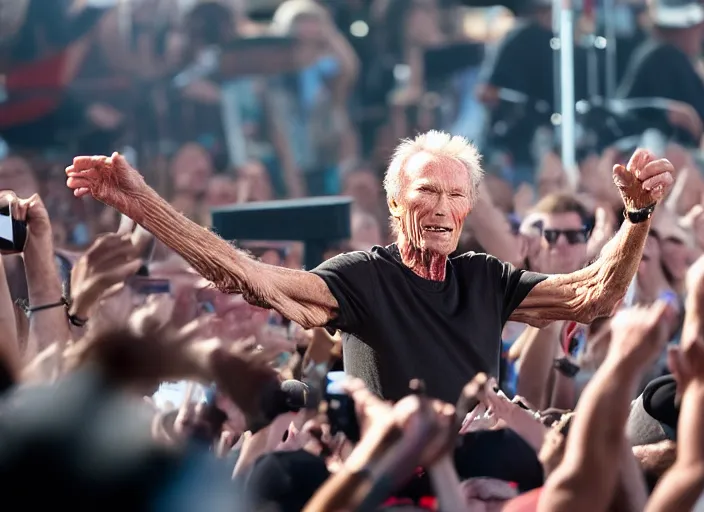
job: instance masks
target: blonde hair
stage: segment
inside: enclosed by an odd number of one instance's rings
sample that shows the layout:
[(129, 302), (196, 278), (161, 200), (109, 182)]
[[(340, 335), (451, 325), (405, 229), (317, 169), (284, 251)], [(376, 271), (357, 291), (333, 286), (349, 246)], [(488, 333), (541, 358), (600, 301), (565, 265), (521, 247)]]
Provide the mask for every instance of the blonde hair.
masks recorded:
[(388, 201), (397, 199), (400, 193), (403, 171), (408, 160), (417, 154), (426, 153), (442, 158), (453, 159), (461, 163), (467, 169), (472, 199), (476, 197), (478, 187), (483, 176), (483, 171), (481, 165), (481, 156), (476, 148), (469, 140), (462, 136), (453, 136), (445, 132), (433, 130), (417, 136), (413, 139), (406, 139), (401, 142), (394, 152), (384, 179), (384, 187)]
[(323, 21), (327, 19), (327, 11), (313, 0), (287, 0), (280, 4), (274, 13), (270, 27), (272, 32), (279, 34), (289, 34), (294, 23), (300, 18), (306, 16), (314, 17)]

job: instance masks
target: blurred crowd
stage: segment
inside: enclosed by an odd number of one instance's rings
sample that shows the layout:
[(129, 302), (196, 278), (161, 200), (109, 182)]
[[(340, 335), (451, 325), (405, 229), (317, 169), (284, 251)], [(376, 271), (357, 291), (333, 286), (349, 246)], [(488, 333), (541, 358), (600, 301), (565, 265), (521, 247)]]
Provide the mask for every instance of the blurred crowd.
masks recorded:
[[(575, 164), (565, 165), (560, 137), (560, 83), (551, 1), (533, 0), (491, 7), (441, 0), (115, 0), (0, 0), (0, 189), (16, 193), (27, 220), (27, 243), (4, 251), (0, 274), (0, 470), (5, 494), (31, 508), (49, 499), (83, 509), (128, 507), (133, 510), (496, 510), (693, 510), (704, 488), (702, 325), (704, 314), (704, 160), (700, 147), (704, 130), (704, 9), (698, 1), (575, 1), (574, 83), (577, 117)], [(408, 397), (393, 405), (374, 396), (359, 382), (335, 381), (343, 369), (339, 337), (321, 329), (306, 330), (235, 295), (223, 294), (140, 227), (91, 198), (74, 199), (63, 171), (75, 155), (122, 153), (180, 213), (208, 228), (213, 207), (341, 194), (352, 198), (349, 239), (328, 241), (325, 257), (393, 242), (382, 182), (387, 163), (398, 140), (439, 128), (475, 141), (482, 154), (485, 176), (457, 251), (487, 252), (519, 268), (550, 274), (572, 273), (593, 261), (623, 222), (623, 204), (611, 174), (639, 146), (673, 162), (677, 180), (668, 198), (657, 208), (637, 275), (618, 313), (589, 325), (560, 321), (540, 329), (509, 321), (504, 328), (501, 375), (471, 377), (459, 404), (441, 404), (424, 395), (419, 382)], [(303, 376), (319, 364), (330, 372), (321, 394), (337, 397), (291, 413), (267, 409), (273, 385)], [(236, 242), (266, 263), (296, 269), (305, 266), (301, 240)], [(453, 453), (457, 434), (477, 439)], [(612, 452), (626, 434), (628, 449)], [(37, 482), (52, 494), (37, 493)]]

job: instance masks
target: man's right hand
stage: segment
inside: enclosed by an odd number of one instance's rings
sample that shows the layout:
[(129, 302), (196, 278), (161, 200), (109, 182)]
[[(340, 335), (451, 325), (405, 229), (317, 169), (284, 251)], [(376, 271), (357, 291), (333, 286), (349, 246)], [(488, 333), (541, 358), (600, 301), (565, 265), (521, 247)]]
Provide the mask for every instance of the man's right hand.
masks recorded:
[(142, 176), (126, 160), (123, 156), (114, 152), (111, 157), (101, 156), (83, 156), (75, 157), (72, 165), (66, 168), (67, 180), (67, 186), (73, 190), (76, 197), (81, 197), (89, 195), (106, 204), (113, 207), (122, 213), (135, 220), (139, 217), (138, 204), (136, 197), (145, 192), (148, 188)]

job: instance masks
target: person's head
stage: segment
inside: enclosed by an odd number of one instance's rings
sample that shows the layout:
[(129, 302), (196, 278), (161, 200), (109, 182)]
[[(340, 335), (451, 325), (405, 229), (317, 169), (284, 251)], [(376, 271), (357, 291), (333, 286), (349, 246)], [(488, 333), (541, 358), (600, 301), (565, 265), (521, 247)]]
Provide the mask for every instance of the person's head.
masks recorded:
[(392, 227), (398, 235), (399, 241), (419, 251), (447, 255), (451, 254), (457, 248), (465, 218), (472, 209), (483, 173), (477, 149), (466, 138), (437, 131), (431, 131), (402, 142), (395, 151), (384, 180), (384, 186), (392, 221)]
[(654, 32), (661, 38), (674, 45), (687, 54), (693, 56), (699, 55), (704, 38), (704, 7), (699, 0), (649, 0), (648, 13)]
[(237, 193), (237, 184), (233, 177), (226, 175), (214, 175), (208, 182), (205, 199), (206, 204), (211, 207), (223, 206), (236, 203), (238, 198)]
[(369, 165), (361, 164), (355, 164), (342, 170), (342, 178), (343, 186), (342, 195), (349, 196), (353, 198), (355, 206), (360, 209), (367, 212), (375, 212), (379, 205), (381, 194), (381, 183), (376, 174)]
[(174, 192), (191, 194), (195, 196), (200, 196), (207, 190), (208, 182), (214, 172), (214, 168), (212, 159), (208, 153), (201, 145), (192, 142), (186, 144), (179, 149), (173, 157), (170, 167), (170, 174), (173, 181), (173, 188)]
[(383, 244), (381, 228), (376, 218), (372, 215), (368, 213), (360, 211), (353, 211), (351, 218), (351, 246), (356, 250), (369, 250), (374, 246)]
[(198, 3), (186, 16), (185, 23), (185, 31), (188, 37), (191, 52), (196, 52), (209, 46), (222, 44), (235, 37), (235, 12), (224, 2), (213, 0), (207, 0)]
[(664, 209), (657, 214), (652, 225), (652, 234), (659, 242), (662, 266), (670, 285), (677, 287), (683, 283), (688, 268), (695, 260), (697, 256), (696, 243), (690, 230), (681, 224), (678, 218)]
[(29, 197), (34, 194), (39, 192), (39, 185), (32, 168), (27, 160), (19, 156), (10, 156), (0, 161), (0, 190), (11, 190), (15, 192), (18, 197)]
[(300, 44), (304, 62), (314, 61), (323, 54), (327, 47), (326, 34), (326, 27), (331, 23), (327, 11), (320, 5), (312, 0), (286, 0), (275, 11), (272, 21), (272, 31), (279, 34), (296, 37)]
[(588, 217), (588, 212), (579, 200), (570, 194), (551, 194), (539, 201), (533, 211), (541, 235), (540, 248), (531, 265), (535, 270), (546, 273), (568, 273), (576, 271), (585, 264), (587, 255), (587, 243), (589, 232), (587, 225)]
[(238, 193), (240, 202), (251, 202), (272, 200), (274, 197), (274, 193), (271, 179), (266, 168), (261, 162), (255, 161), (250, 161), (237, 170), (238, 182)]
[(383, 32), (385, 40), (382, 44), (388, 52), (397, 57), (402, 57), (407, 49), (415, 47), (426, 47), (438, 44), (443, 40), (443, 34), (440, 25), (440, 12), (437, 0), (390, 0), (383, 12)]

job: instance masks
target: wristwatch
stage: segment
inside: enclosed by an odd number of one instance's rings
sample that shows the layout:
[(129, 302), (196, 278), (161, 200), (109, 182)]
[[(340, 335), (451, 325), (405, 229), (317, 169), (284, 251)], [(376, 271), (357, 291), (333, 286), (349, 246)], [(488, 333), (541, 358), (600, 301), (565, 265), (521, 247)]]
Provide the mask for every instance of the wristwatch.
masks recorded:
[(579, 366), (575, 364), (566, 357), (554, 359), (553, 366), (559, 373), (569, 378), (574, 378), (578, 374), (580, 370)]
[(650, 219), (655, 209), (656, 205), (655, 203), (646, 207), (635, 210), (625, 210), (624, 215), (632, 224), (636, 224), (644, 222), (649, 219)]

